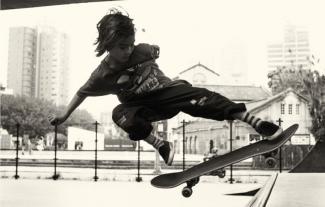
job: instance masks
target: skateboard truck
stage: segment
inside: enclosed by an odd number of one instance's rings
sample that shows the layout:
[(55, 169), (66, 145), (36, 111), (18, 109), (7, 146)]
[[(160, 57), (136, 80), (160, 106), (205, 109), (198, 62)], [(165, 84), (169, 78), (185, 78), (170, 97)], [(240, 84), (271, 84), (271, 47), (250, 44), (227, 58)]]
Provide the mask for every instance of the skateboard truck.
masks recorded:
[(263, 156), (265, 159), (265, 163), (268, 167), (273, 168), (275, 167), (278, 159), (277, 156), (279, 153), (279, 149), (277, 149), (275, 150), (265, 154), (263, 154)]
[(226, 172), (225, 168), (220, 168), (222, 169), (218, 169), (206, 174), (207, 175), (218, 176), (220, 178), (224, 178), (226, 174)]
[(186, 182), (186, 187), (184, 187), (182, 191), (182, 195), (185, 197), (189, 197), (191, 196), (193, 192), (192, 187), (199, 183), (200, 178), (199, 177), (195, 177), (197, 178), (194, 178)]

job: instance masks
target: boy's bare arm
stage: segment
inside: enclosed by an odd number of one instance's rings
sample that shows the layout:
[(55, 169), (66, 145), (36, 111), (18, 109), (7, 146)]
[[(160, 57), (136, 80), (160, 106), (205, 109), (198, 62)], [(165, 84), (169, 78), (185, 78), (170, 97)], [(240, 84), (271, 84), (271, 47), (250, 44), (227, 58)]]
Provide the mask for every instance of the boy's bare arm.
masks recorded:
[(71, 114), (85, 99), (87, 97), (81, 97), (76, 94), (74, 96), (67, 107), (63, 115), (58, 116), (54, 115), (53, 114), (48, 116), (48, 118), (49, 122), (53, 125), (59, 125), (63, 123)]

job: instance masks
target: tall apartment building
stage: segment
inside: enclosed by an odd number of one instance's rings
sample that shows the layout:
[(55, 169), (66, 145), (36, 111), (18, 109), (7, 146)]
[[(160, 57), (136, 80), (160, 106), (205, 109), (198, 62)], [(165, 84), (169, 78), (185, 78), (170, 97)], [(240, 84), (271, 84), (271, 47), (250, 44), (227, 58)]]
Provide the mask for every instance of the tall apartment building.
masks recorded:
[(37, 43), (37, 30), (33, 28), (23, 27), (13, 27), (15, 28), (10, 28), (9, 33), (8, 63), (7, 82), (8, 88), (13, 89), (14, 95), (22, 95), (31, 97), (35, 97), (35, 83), (36, 65)]
[(50, 100), (57, 105), (66, 105), (68, 101), (68, 92), (69, 70), (69, 50), (70, 44), (68, 36), (66, 34), (58, 32), (58, 31), (51, 27), (43, 27), (38, 29), (39, 33), (38, 38), (38, 48), (36, 80), (36, 97), (46, 100)]
[(268, 69), (273, 70), (278, 67), (287, 66), (293, 65), (291, 66), (302, 66), (302, 68), (306, 68), (309, 64), (308, 59), (310, 55), (310, 51), (309, 34), (307, 28), (291, 25), (287, 25), (284, 30), (284, 38), (282, 43), (269, 44), (267, 48), (267, 53)]
[(57, 105), (66, 105), (68, 101), (68, 90), (69, 54), (70, 43), (67, 35), (58, 31), (54, 28), (50, 27), (40, 27), (36, 28), (20, 27), (13, 28), (10, 28), (9, 37), (8, 70), (8, 77), (7, 79), (9, 88), (13, 89), (15, 95), (29, 96), (51, 101)]
[[(245, 85), (249, 82), (249, 78), (247, 76), (248, 71), (247, 58), (245, 54), (247, 53), (245, 45), (239, 40), (235, 39), (225, 43), (224, 47), (222, 49), (220, 59), (220, 67), (224, 72), (222, 79), (226, 82), (228, 82), (224, 84), (239, 85)], [(225, 79), (225, 75), (229, 76), (226, 81)]]

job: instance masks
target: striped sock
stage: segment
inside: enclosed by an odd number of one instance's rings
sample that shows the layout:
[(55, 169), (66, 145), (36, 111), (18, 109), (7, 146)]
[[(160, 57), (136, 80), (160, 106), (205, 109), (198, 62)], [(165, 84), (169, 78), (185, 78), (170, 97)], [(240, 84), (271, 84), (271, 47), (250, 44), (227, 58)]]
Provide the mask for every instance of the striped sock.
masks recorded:
[(235, 118), (247, 123), (253, 127), (254, 129), (258, 129), (257, 128), (262, 121), (261, 119), (252, 115), (248, 112), (244, 112), (242, 113), (238, 113), (234, 115)]
[(159, 149), (164, 143), (163, 144), (163, 140), (158, 138), (153, 135), (149, 135), (146, 139), (143, 140), (147, 142), (147, 143), (152, 145), (155, 149)]

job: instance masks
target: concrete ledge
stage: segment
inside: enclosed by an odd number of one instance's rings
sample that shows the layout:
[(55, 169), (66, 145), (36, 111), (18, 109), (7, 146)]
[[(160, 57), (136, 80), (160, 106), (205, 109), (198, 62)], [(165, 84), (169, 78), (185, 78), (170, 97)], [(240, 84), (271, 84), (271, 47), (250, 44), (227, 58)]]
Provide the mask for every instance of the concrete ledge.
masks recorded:
[(246, 206), (247, 207), (262, 207), (266, 206), (266, 205), (271, 194), (273, 188), (278, 176), (278, 174), (275, 174), (271, 176), (266, 183), (258, 192), (251, 200)]

